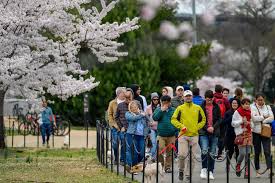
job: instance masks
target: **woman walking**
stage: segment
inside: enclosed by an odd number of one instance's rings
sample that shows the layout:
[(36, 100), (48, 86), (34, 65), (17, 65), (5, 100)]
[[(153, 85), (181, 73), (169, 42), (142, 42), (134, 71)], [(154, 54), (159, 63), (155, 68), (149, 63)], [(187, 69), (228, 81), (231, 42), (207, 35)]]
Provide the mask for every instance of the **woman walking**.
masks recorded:
[[(137, 101), (133, 101), (129, 103), (129, 110), (130, 111), (126, 112), (125, 117), (128, 123), (128, 127), (126, 135), (126, 161), (128, 166), (132, 167), (133, 171), (133, 167), (143, 160), (145, 144), (145, 139), (148, 134), (149, 130), (148, 125), (148, 120), (144, 112), (139, 110), (138, 104)], [(134, 146), (134, 154), (132, 151), (132, 143)]]
[(236, 136), (235, 142), (238, 146), (239, 150), (239, 155), (237, 159), (236, 172), (236, 174), (239, 178), (241, 175), (241, 164), (244, 158), (245, 158), (245, 171), (244, 178), (248, 178), (248, 171), (247, 164), (248, 156), (250, 155), (252, 143), (252, 133), (253, 123), (251, 120), (250, 100), (246, 98), (243, 98), (241, 102), (241, 107), (240, 107), (234, 112), (232, 120), (232, 125), (234, 129)]
[(151, 103), (148, 107), (147, 105), (146, 114), (147, 115), (148, 115), (150, 119), (150, 137), (152, 144), (152, 146), (150, 152), (151, 157), (153, 157), (153, 161), (156, 156), (157, 140), (157, 128), (158, 122), (153, 120), (153, 118), (152, 117), (155, 110), (159, 105), (159, 97), (157, 93), (155, 92), (151, 94)]
[(260, 171), (259, 155), (260, 157), (262, 147), (260, 146), (263, 146), (267, 169), (271, 169), (272, 163), (270, 158), (271, 152), (271, 137), (265, 137), (261, 135), (262, 127), (264, 126), (268, 126), (266, 127), (271, 128), (270, 125), (274, 119), (274, 115), (272, 111), (270, 106), (265, 104), (265, 99), (264, 95), (260, 94), (257, 94), (255, 98), (255, 103), (251, 105), (252, 115), (252, 120), (255, 125), (253, 129), (253, 143), (254, 147), (255, 157), (254, 161), (256, 170), (256, 177), (259, 178), (260, 176), (259, 169)]
[(230, 102), (231, 109), (229, 110), (225, 113), (224, 118), (222, 123), (224, 124), (226, 130), (225, 133), (225, 143), (224, 141), (226, 151), (228, 151), (228, 155), (230, 160), (231, 160), (234, 153), (235, 152), (236, 161), (239, 154), (239, 150), (238, 147), (234, 142), (234, 141), (236, 137), (234, 130), (234, 128), (231, 124), (232, 122), (232, 118), (235, 111), (240, 107), (241, 103), (239, 99), (232, 99), (231, 104)]

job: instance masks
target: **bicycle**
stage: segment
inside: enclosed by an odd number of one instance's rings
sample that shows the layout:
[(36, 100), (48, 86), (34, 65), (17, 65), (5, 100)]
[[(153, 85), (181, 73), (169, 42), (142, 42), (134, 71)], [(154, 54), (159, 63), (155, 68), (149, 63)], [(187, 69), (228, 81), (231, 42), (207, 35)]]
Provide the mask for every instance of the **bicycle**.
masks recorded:
[(25, 134), (25, 135), (27, 134), (38, 135), (39, 133), (40, 128), (39, 125), (38, 121), (38, 117), (37, 113), (32, 113), (28, 112), (20, 123), (19, 126), (18, 133), (22, 135)]
[(69, 121), (68, 123), (65, 119), (64, 121), (60, 115), (55, 115), (55, 126), (54, 124), (53, 129), (54, 135), (59, 136), (63, 136), (68, 135), (69, 131), (70, 131), (69, 126)]

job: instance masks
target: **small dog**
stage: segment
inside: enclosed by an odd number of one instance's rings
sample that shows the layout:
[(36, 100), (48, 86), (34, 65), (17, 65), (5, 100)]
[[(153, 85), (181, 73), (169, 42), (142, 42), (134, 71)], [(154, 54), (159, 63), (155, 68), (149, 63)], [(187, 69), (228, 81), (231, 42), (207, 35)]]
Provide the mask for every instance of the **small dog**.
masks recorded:
[[(149, 155), (147, 155), (146, 158), (147, 159), (145, 168), (144, 173), (144, 183), (152, 183), (156, 182), (157, 170), (157, 163), (152, 161), (152, 157)], [(160, 178), (159, 179), (161, 183), (164, 179), (164, 169), (161, 163), (159, 161), (158, 165)]]

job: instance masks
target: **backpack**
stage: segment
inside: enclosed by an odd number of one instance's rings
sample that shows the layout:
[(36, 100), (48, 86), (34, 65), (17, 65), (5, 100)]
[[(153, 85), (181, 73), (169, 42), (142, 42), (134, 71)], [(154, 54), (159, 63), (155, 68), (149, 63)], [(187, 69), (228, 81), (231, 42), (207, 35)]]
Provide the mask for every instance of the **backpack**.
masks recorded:
[(221, 117), (224, 118), (224, 115), (226, 111), (226, 106), (225, 105), (223, 97), (222, 99), (215, 98), (217, 99), (215, 101), (219, 106), (221, 114)]
[(272, 130), (272, 134), (270, 135), (275, 136), (275, 120), (273, 120), (271, 124)]

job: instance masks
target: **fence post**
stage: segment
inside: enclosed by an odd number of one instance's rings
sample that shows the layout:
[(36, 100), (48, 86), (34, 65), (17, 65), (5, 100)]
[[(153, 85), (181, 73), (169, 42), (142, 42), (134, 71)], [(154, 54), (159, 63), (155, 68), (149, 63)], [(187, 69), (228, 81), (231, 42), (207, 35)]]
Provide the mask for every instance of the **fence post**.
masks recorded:
[[(134, 157), (134, 135), (132, 135), (131, 139), (132, 137), (131, 151), (131, 168), (132, 170), (132, 165)], [(134, 179), (134, 175), (132, 171), (132, 178), (131, 176), (133, 182)]]
[[(146, 147), (146, 136), (144, 139), (144, 149), (142, 153), (143, 153), (143, 169), (142, 182), (144, 183), (145, 173), (145, 157), (146, 149), (145, 151)], [(141, 153), (141, 152), (140, 151), (140, 153)]]
[(111, 131), (111, 136), (110, 134), (111, 144), (111, 172), (113, 172), (113, 138), (112, 129)]
[[(88, 148), (88, 132), (89, 134), (88, 125), (88, 121), (86, 119), (86, 148)], [(103, 142), (104, 142), (104, 141), (103, 140)]]
[(207, 183), (211, 182), (210, 181), (210, 176), (209, 178), (210, 174), (209, 170), (210, 168), (210, 154), (209, 149), (211, 148), (208, 148), (207, 153)]
[(229, 168), (230, 164), (228, 154), (228, 150), (226, 153), (226, 171), (227, 183), (229, 183)]
[(126, 177), (126, 133), (122, 134), (124, 135), (124, 139), (123, 137), (124, 140), (123, 142), (124, 144), (124, 177)]
[(272, 177), (273, 179), (273, 157), (271, 153), (270, 157), (271, 155), (270, 159), (271, 163), (270, 172), (270, 183), (274, 182), (273, 181)]
[(108, 136), (108, 130), (109, 132), (108, 127), (106, 127), (106, 152), (105, 157), (106, 155), (105, 159), (106, 157), (106, 168), (108, 168), (108, 150), (109, 148), (108, 143), (109, 145)]
[(248, 158), (247, 162), (248, 160), (247, 164), (248, 176), (248, 183), (250, 183), (250, 153), (247, 153)]
[(190, 183), (192, 183), (192, 145), (189, 144), (189, 164), (190, 168), (189, 169), (190, 179)]
[(117, 166), (117, 175), (119, 175), (119, 159), (120, 161), (119, 157), (120, 153), (119, 148), (120, 150), (120, 146), (119, 142), (120, 144), (119, 139), (119, 133), (118, 133), (117, 137), (116, 141), (117, 139), (117, 157), (116, 158), (117, 162), (116, 160)]
[(54, 149), (54, 124), (52, 124), (52, 146)]
[(37, 126), (37, 148), (39, 148), (39, 137), (40, 133), (38, 132), (40, 132), (39, 123)]
[(156, 179), (156, 183), (158, 183), (159, 167), (159, 140), (157, 140), (157, 158), (156, 156), (157, 164), (157, 170)]
[(13, 148), (14, 140), (14, 122), (13, 120), (12, 131), (12, 146)]
[(102, 130), (102, 163), (104, 166), (105, 162), (105, 143), (104, 145), (105, 140), (104, 131), (105, 133), (105, 128), (103, 125)]
[(11, 135), (11, 125), (10, 127), (11, 123), (10, 125), (11, 121), (11, 118), (9, 114), (9, 135)]
[(71, 139), (71, 122), (69, 120), (69, 147), (70, 149)]
[[(174, 148), (171, 149), (172, 155), (171, 153), (172, 165), (172, 183), (174, 183)], [(174, 146), (174, 143), (171, 145)]]
[(24, 123), (24, 134), (23, 132), (24, 140), (24, 149), (25, 147), (26, 134), (26, 128), (25, 119), (23, 123)]
[(99, 141), (98, 136), (98, 123), (96, 120), (96, 149), (97, 157), (99, 160), (98, 149), (98, 139)]

